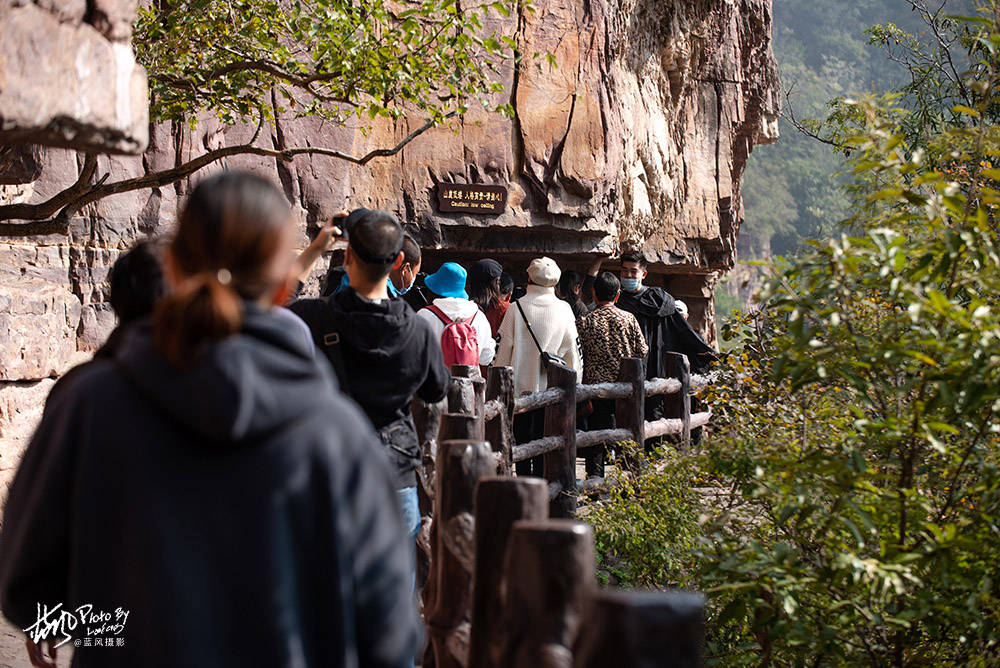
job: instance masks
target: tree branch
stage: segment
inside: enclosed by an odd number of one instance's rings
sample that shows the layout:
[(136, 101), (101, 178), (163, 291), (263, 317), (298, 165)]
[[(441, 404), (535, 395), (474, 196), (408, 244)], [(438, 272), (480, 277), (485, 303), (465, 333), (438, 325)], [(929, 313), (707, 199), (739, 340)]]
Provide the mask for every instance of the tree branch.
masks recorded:
[[(339, 80), (342, 76), (342, 72), (328, 72), (320, 73), (316, 72), (303, 76), (295, 75), (284, 70), (276, 64), (263, 59), (233, 62), (210, 70), (204, 74), (202, 84), (211, 82), (221, 77), (238, 72), (259, 72), (269, 74), (281, 81), (304, 90), (324, 101), (341, 103), (356, 107), (357, 103), (346, 97), (327, 95), (314, 90), (313, 83)], [(174, 87), (189, 88), (204, 96), (208, 95), (199, 84), (190, 79), (163, 74), (153, 75), (163, 82)]]
[(95, 154), (87, 153), (84, 157), (84, 163), (77, 181), (65, 189), (44, 202), (37, 204), (20, 203), (0, 206), (0, 220), (22, 219), (33, 220), (38, 220), (54, 215), (70, 203), (88, 191), (92, 186), (89, 182), (95, 173), (97, 165), (97, 158)]
[(852, 151), (852, 147), (842, 144), (820, 135), (808, 128), (800, 121), (796, 118), (791, 101), (791, 95), (794, 85), (793, 83), (785, 92), (785, 97), (786, 103), (783, 108), (782, 116), (800, 133), (815, 140), (844, 152)]
[[(244, 144), (216, 149), (175, 167), (134, 178), (111, 183), (104, 183), (107, 175), (95, 184), (87, 184), (96, 170), (96, 156), (88, 153), (80, 177), (76, 183), (41, 204), (19, 204), (0, 206), (0, 220), (27, 220), (36, 222), (22, 223), (0, 223), (0, 236), (11, 237), (68, 233), (68, 225), (71, 215), (86, 205), (109, 196), (147, 188), (158, 188), (175, 182), (218, 160), (237, 155), (255, 155), (290, 162), (298, 155), (321, 155), (339, 159), (362, 166), (379, 157), (390, 157), (398, 153), (416, 138), (437, 124), (431, 119), (413, 131), (392, 148), (375, 149), (360, 157), (353, 156), (336, 150), (322, 147), (299, 147), (280, 150), (269, 149), (249, 144)], [(453, 117), (457, 112), (453, 111), (445, 115), (446, 119)], [(52, 220), (45, 220), (58, 212)]]

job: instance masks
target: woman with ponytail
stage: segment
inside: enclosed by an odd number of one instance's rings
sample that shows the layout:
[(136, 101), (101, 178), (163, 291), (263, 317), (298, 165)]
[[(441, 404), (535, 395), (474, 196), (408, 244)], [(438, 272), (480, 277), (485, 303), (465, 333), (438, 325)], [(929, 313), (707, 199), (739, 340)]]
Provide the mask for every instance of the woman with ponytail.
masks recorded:
[[(160, 302), (150, 322), (132, 328), (114, 358), (98, 361), (74, 378), (50, 405), (25, 454), (8, 496), (0, 544), (0, 608), (22, 630), (35, 626), (43, 605), (77, 616), (67, 635), (89, 641), (75, 644), (73, 666), (410, 666), (420, 638), (411, 594), (409, 550), (400, 522), (392, 473), (370, 424), (337, 390), (328, 364), (316, 360), (302, 334), (271, 306), (285, 300), (292, 277), (294, 227), (284, 196), (266, 180), (244, 173), (224, 173), (199, 182), (184, 205), (164, 262), (172, 293)], [(92, 646), (81, 614), (111, 613), (101, 646)], [(41, 650), (28, 640), (33, 661), (46, 662)]]

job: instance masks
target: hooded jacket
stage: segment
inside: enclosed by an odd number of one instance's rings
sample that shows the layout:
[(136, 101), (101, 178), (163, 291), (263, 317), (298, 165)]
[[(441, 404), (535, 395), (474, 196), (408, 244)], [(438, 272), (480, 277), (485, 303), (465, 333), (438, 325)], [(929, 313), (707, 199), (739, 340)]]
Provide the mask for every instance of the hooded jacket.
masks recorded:
[(547, 388), (547, 373), (541, 362), (540, 354), (515, 302), (519, 301), (530, 323), (531, 329), (544, 351), (561, 357), (569, 367), (576, 371), (579, 381), (582, 374), (583, 363), (578, 344), (578, 336), (574, 316), (570, 305), (556, 296), (553, 287), (546, 287), (530, 284), (527, 288), (527, 294), (519, 300), (512, 301), (502, 321), (499, 333), (500, 340), (494, 365), (513, 367), (515, 396), (541, 391)]
[[(170, 367), (153, 346), (148, 326), (133, 328), (114, 359), (89, 364), (50, 404), (26, 452), (9, 493), (0, 545), (0, 608), (22, 630), (36, 623), (36, 603), (64, 604), (64, 611), (91, 604), (94, 611), (128, 611), (120, 647), (77, 647), (73, 666), (229, 667), (260, 666), (404, 666), (413, 660), (420, 634), (411, 594), (409, 545), (401, 525), (391, 471), (361, 411), (337, 393), (331, 373), (277, 317), (249, 306), (242, 333), (207, 347), (195, 366), (181, 370)], [(83, 638), (87, 624), (81, 622), (71, 634)]]
[(288, 307), (304, 320), (312, 332), (317, 349), (325, 354), (338, 374), (342, 389), (358, 403), (380, 434), (397, 471), (397, 489), (416, 485), (415, 469), (420, 463), (420, 445), (411, 414), (411, 404), (415, 395), (427, 403), (436, 403), (446, 397), (450, 381), (450, 372), (444, 363), (439, 341), (430, 327), (402, 300), (373, 301), (360, 297), (353, 288), (347, 288), (323, 299), (302, 299)]
[(649, 348), (646, 367), (646, 378), (666, 377), (668, 372), (665, 356), (666, 352), (677, 352), (687, 355), (692, 373), (703, 373), (717, 356), (716, 351), (706, 344), (677, 310), (673, 297), (660, 287), (642, 287), (638, 292), (630, 293), (623, 290), (617, 303), (618, 308), (633, 314), (636, 318)]

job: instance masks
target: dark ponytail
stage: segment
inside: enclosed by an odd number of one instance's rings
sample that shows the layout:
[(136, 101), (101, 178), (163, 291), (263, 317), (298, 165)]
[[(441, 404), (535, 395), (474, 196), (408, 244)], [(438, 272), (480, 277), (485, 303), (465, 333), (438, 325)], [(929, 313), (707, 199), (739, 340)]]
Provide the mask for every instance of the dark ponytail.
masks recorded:
[(180, 214), (177, 232), (169, 248), (170, 261), (178, 282), (172, 293), (159, 302), (154, 315), (154, 343), (170, 364), (181, 366), (191, 364), (205, 345), (236, 334), (242, 328), (245, 301), (257, 300), (278, 288), (286, 277), (280, 263), (275, 261), (290, 219), (289, 207), (283, 195), (265, 179), (248, 173), (226, 172), (201, 181), (194, 189)]

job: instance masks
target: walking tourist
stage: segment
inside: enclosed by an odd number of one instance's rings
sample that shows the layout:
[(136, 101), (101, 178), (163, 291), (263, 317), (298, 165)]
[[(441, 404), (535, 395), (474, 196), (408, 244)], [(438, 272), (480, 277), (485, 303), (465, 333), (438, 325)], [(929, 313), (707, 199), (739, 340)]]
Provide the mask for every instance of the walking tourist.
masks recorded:
[[(529, 282), (525, 296), (513, 302), (505, 315), (499, 331), (500, 339), (495, 365), (513, 367), (515, 397), (536, 392), (547, 388), (547, 364), (561, 362), (581, 375), (582, 361), (579, 352), (575, 319), (571, 307), (554, 294), (561, 272), (556, 262), (546, 256), (532, 261), (528, 268)], [(516, 440), (522, 442), (541, 437), (543, 433), (543, 409), (515, 416), (513, 428)], [(518, 475), (543, 475), (543, 456), (517, 463)]]
[[(675, 352), (684, 354), (688, 357), (692, 373), (703, 373), (715, 358), (717, 354), (691, 327), (683, 316), (677, 311), (673, 297), (661, 288), (645, 286), (643, 282), (647, 274), (647, 264), (641, 254), (629, 253), (621, 257), (621, 294), (617, 306), (635, 316), (649, 348), (646, 366), (646, 378), (666, 377), (668, 373), (666, 353)], [(662, 397), (653, 397), (647, 400), (645, 409), (646, 419), (652, 421), (663, 417), (663, 406)]]
[[(587, 314), (577, 322), (583, 358), (583, 383), (590, 384), (616, 382), (622, 360), (628, 358), (646, 358), (648, 347), (638, 323), (633, 315), (614, 306), (620, 295), (620, 282), (611, 272), (602, 272), (594, 282), (595, 310)], [(594, 399), (587, 424), (588, 430), (615, 429), (614, 400)], [(604, 477), (606, 449), (604, 444), (585, 449), (586, 473), (588, 477)]]
[(426, 277), (425, 284), (434, 297), (430, 305), (418, 312), (418, 316), (428, 324), (441, 344), (446, 364), (462, 364), (488, 366), (493, 362), (496, 351), (496, 345), (488, 320), (477, 304), (470, 299), (466, 289), (468, 274), (462, 266), (456, 263), (449, 262), (444, 264), (433, 274)]
[(318, 350), (322, 351), (334, 368), (342, 390), (358, 403), (376, 429), (384, 451), (395, 466), (395, 483), (406, 529), (413, 542), (420, 527), (415, 472), (421, 461), (420, 443), (410, 410), (414, 395), (428, 403), (438, 402), (446, 396), (451, 377), (442, 357), (437, 335), (404, 301), (390, 299), (387, 286), (390, 272), (404, 263), (403, 230), (392, 215), (381, 211), (356, 209), (343, 221), (348, 238), (344, 262), (350, 285), (326, 298), (298, 300), (289, 307), (309, 325)]
[(498, 338), (500, 326), (507, 311), (510, 305), (512, 293), (514, 289), (514, 282), (512, 277), (507, 272), (503, 272), (499, 280), (498, 296), (492, 303), (486, 312), (487, 321), (489, 321), (494, 338)]
[(587, 307), (581, 298), (581, 290), (583, 283), (583, 277), (576, 271), (569, 270), (569, 271), (562, 272), (557, 292), (559, 297), (570, 305), (576, 318), (578, 319), (588, 312)]
[(422, 253), (419, 245), (413, 237), (408, 234), (404, 234), (402, 251), (404, 256), (403, 263), (390, 273), (389, 288), (390, 298), (396, 298), (404, 300), (414, 311), (418, 311), (430, 303), (430, 297), (423, 283), (424, 276), (420, 271), (422, 260)]
[[(118, 322), (102, 346), (94, 353), (93, 360), (112, 359), (122, 343), (129, 328), (136, 323), (151, 315), (156, 304), (166, 292), (166, 283), (161, 262), (154, 244), (148, 240), (139, 242), (116, 260), (109, 274), (109, 302)], [(84, 372), (91, 365), (89, 360), (71, 369), (60, 377), (52, 387), (46, 399), (46, 406), (68, 386), (76, 376)]]
[[(398, 266), (394, 265), (389, 275), (387, 290), (390, 299), (404, 299), (415, 311), (427, 305), (428, 300), (420, 284), (422, 255), (420, 247), (412, 236), (404, 233), (402, 246), (403, 260)], [(340, 231), (341, 218), (346, 217), (346, 213), (335, 215), (331, 225), (324, 227), (298, 259), (300, 282), (304, 282), (311, 272), (313, 266), (322, 254), (332, 247)], [(344, 267), (331, 268), (324, 282), (328, 285), (326, 295), (342, 290), (350, 285), (350, 279)], [(391, 214), (385, 213), (389, 217), (396, 219)]]
[(468, 273), (468, 278), (466, 288), (470, 299), (476, 303), (484, 314), (490, 324), (491, 334), (495, 340), (504, 313), (509, 302), (509, 293), (507, 299), (503, 300), (501, 293), (501, 284), (504, 273), (500, 264), (493, 259), (484, 259), (473, 264)]
[(410, 557), (385, 457), (372, 455), (379, 442), (361, 412), (337, 393), (332, 375), (270, 311), (292, 276), (294, 228), (284, 195), (260, 176), (224, 172), (199, 182), (184, 205), (164, 262), (172, 293), (159, 303), (152, 321), (133, 328), (112, 360), (96, 361), (53, 402), (37, 429), (9, 492), (0, 544), (0, 604), (6, 617), (23, 630), (45, 623), (43, 606), (59, 606), (60, 619), (87, 611), (89, 622), (62, 626), (70, 631), (103, 628), (106, 646), (91, 646), (90, 634), (74, 651), (74, 666), (402, 666), (413, 660), (421, 636), (412, 598)]

